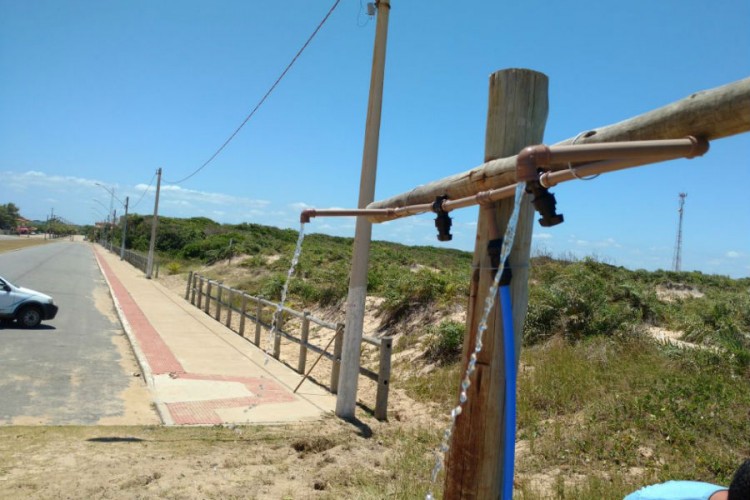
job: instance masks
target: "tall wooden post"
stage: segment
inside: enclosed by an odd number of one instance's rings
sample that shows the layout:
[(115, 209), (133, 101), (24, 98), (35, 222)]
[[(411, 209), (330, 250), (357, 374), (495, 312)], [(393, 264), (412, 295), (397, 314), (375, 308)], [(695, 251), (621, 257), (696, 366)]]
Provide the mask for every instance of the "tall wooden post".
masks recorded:
[[(484, 346), (478, 357), (472, 383), (467, 392), (468, 400), (456, 422), (448, 455), (444, 497), (452, 499), (500, 499), (502, 486), (504, 389), (503, 334), (501, 312), (496, 300), (483, 338)], [(484, 161), (513, 155), (528, 145), (541, 143), (548, 111), (547, 78), (544, 74), (524, 69), (508, 69), (491, 74)], [(489, 241), (503, 236), (513, 208), (513, 198), (481, 207), (479, 213), (469, 303), (467, 314), (467, 332), (462, 358), (463, 374), (467, 366), (469, 355), (474, 351), (477, 329), (493, 276), (488, 248)], [(517, 363), (528, 300), (528, 271), (534, 212), (528, 198), (522, 203), (515, 241), (510, 257), (513, 276), (511, 284)]]

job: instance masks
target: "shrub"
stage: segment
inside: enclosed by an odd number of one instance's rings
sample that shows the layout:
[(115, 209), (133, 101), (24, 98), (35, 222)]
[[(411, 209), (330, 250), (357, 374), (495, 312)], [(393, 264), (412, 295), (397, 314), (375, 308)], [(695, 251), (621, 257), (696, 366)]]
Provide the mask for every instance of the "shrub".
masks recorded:
[(425, 355), (427, 359), (444, 363), (448, 363), (457, 361), (462, 351), (465, 333), (465, 324), (450, 320), (444, 320), (436, 327), (432, 326), (428, 328), (428, 332), (427, 349)]
[(172, 261), (168, 263), (166, 267), (169, 275), (173, 275), (177, 274), (181, 271), (182, 267), (180, 263), (175, 261)]

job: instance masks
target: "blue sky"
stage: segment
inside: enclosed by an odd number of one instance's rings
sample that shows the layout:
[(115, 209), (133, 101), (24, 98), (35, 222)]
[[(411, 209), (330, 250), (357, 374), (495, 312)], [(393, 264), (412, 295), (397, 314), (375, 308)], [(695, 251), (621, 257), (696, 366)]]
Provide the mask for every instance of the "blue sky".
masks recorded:
[[(153, 210), (153, 188), (146, 190), (158, 166), (165, 170), (160, 213), (176, 217), (205, 216), (230, 224), (243, 221), (297, 228), (300, 208), (355, 207), (357, 200), (375, 21), (368, 18), (360, 0), (344, 0), (269, 99), (220, 156), (200, 173), (178, 186), (168, 183), (185, 177), (208, 159), (257, 103), (331, 6), (334, 0), (242, 1), (101, 1), (0, 0), (0, 203), (15, 202), (26, 217), (42, 219), (51, 211), (79, 224), (102, 219), (110, 197), (96, 182), (113, 187), (118, 198), (130, 197), (137, 213)], [(750, 77), (750, 3), (745, 0), (707, 1), (638, 0), (627, 2), (422, 2), (392, 0), (376, 199), (389, 197), (424, 183), (472, 168), (482, 163), (488, 77), (495, 70), (521, 66), (546, 73), (550, 79), (550, 111), (544, 142), (554, 143), (590, 128), (611, 124), (680, 99), (696, 91)], [(676, 236), (678, 193), (687, 192), (682, 269), (739, 276), (750, 276), (750, 228), (747, 189), (740, 180), (750, 175), (750, 134), (715, 141), (706, 157), (672, 162), (602, 176), (591, 182), (569, 182), (554, 189), (566, 223), (552, 228), (535, 227), (534, 245), (554, 254), (593, 255), (628, 268), (670, 268)], [(374, 238), (438, 246), (429, 214), (374, 227)], [(473, 248), (476, 209), (455, 211), (453, 248)], [(353, 219), (314, 219), (309, 231), (353, 236)]]

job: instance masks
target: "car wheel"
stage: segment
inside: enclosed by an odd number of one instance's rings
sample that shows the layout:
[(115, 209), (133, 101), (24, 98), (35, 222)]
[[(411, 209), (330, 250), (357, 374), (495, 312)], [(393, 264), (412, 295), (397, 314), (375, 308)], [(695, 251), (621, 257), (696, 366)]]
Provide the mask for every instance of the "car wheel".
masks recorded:
[(17, 316), (17, 320), (20, 326), (27, 328), (34, 328), (38, 326), (41, 322), (41, 312), (37, 307), (33, 306), (27, 306), (22, 308), (19, 312)]

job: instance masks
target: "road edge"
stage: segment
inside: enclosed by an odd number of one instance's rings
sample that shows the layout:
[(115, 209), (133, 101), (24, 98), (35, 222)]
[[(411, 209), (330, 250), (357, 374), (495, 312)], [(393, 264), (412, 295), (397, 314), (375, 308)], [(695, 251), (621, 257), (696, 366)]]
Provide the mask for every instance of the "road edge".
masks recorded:
[(100, 260), (99, 250), (94, 246), (91, 248), (100, 271), (106, 283), (113, 301), (114, 307), (122, 327), (127, 337), (132, 350), (153, 400), (156, 411), (163, 425), (174, 425), (168, 410), (163, 402), (161, 402), (157, 396), (153, 373), (144, 354), (141, 350), (136, 341), (135, 336), (125, 314), (115, 293), (106, 272), (105, 272)]

